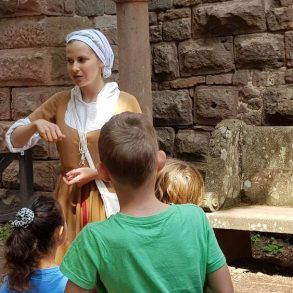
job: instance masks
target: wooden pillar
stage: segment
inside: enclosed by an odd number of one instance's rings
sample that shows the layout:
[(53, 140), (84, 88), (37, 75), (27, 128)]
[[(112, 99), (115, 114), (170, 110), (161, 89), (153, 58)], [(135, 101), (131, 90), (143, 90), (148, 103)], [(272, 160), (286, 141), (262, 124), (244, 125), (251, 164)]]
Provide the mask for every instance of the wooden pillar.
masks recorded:
[(146, 0), (113, 0), (116, 1), (118, 37), (118, 43), (119, 49), (118, 53), (119, 57), (119, 85), (121, 90), (131, 93), (137, 98), (144, 113), (152, 120), (152, 102), (151, 79), (151, 63), (150, 59), (151, 55), (150, 51), (149, 30), (148, 1)]

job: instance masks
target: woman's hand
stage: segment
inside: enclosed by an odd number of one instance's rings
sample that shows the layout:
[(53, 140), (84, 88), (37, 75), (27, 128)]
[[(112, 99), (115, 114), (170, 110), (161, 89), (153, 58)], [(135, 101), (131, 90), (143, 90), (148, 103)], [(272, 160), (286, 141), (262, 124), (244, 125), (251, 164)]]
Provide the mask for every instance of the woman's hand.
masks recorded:
[(66, 173), (63, 177), (64, 182), (68, 185), (78, 184), (76, 185), (79, 187), (81, 187), (87, 183), (93, 180), (98, 179), (98, 172), (96, 169), (92, 169), (88, 167), (82, 167), (80, 168), (74, 169)]
[(59, 127), (55, 124), (43, 119), (39, 119), (33, 122), (37, 132), (39, 133), (41, 138), (45, 141), (49, 143), (55, 143), (65, 138), (65, 136), (61, 131)]

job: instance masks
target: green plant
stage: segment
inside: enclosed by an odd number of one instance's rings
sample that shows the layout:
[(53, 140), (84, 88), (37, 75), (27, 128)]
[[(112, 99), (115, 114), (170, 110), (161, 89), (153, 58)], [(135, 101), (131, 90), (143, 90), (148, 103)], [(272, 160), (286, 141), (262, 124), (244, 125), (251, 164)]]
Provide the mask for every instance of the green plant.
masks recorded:
[(282, 244), (277, 241), (274, 237), (271, 237), (268, 242), (263, 248), (263, 251), (266, 252), (271, 255), (276, 255), (282, 252), (283, 246)]
[(3, 225), (0, 225), (0, 241), (2, 241), (6, 240), (11, 233), (13, 228), (12, 227), (10, 223), (7, 223)]
[(253, 244), (257, 244), (255, 243), (259, 242), (260, 238), (260, 234), (258, 233), (252, 233), (251, 236), (251, 242), (252, 240)]

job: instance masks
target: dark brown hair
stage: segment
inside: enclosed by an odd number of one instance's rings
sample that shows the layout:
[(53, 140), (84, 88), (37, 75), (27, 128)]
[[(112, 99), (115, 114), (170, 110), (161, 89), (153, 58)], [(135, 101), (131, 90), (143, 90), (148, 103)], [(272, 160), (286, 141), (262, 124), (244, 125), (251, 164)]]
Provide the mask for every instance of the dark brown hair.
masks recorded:
[(22, 292), (29, 289), (31, 276), (37, 268), (40, 258), (48, 254), (54, 245), (54, 233), (57, 227), (64, 225), (64, 217), (60, 205), (53, 197), (42, 195), (34, 198), (34, 199), (30, 207), (34, 214), (34, 218), (31, 224), (27, 227), (15, 227), (12, 233), (6, 241), (5, 250), (5, 254), (7, 274), (10, 288), (18, 292)]
[(147, 180), (151, 174), (155, 173), (157, 162), (157, 158), (158, 144), (155, 130), (150, 122), (144, 114), (128, 112), (124, 112), (114, 116), (102, 127), (98, 144), (99, 148), (100, 160), (106, 167), (110, 173), (118, 182), (122, 182), (134, 186), (139, 186)]

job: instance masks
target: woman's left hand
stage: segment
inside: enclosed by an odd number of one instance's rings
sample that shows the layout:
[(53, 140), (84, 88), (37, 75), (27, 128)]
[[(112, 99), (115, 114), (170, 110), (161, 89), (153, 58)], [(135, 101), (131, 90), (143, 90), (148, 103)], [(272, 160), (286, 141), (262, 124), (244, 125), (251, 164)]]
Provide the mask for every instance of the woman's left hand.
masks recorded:
[(98, 172), (96, 169), (92, 169), (88, 167), (82, 167), (80, 168), (74, 169), (66, 173), (63, 177), (64, 182), (68, 185), (72, 185), (75, 184), (79, 187), (81, 187), (87, 183), (93, 180), (98, 179)]

